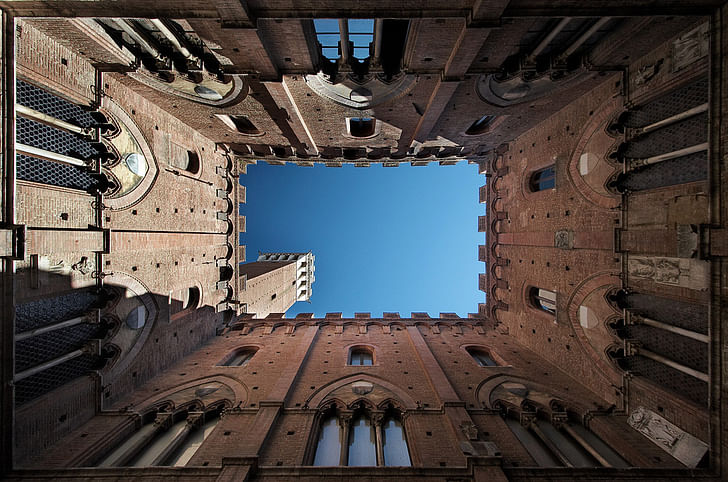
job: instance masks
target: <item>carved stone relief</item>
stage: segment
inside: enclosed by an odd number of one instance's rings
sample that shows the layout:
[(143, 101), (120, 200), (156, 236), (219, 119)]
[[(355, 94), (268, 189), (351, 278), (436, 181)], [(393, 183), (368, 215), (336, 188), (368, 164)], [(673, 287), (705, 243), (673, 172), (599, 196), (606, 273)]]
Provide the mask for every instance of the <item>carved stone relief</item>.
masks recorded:
[(703, 57), (707, 55), (709, 47), (709, 24), (706, 22), (686, 33), (678, 38), (673, 42), (671, 56), (672, 54), (672, 71), (675, 72), (684, 68)]
[(628, 263), (628, 272), (630, 277), (651, 280), (657, 283), (665, 284), (699, 290), (706, 290), (709, 282), (709, 267), (707, 262), (696, 259), (662, 257), (630, 256)]
[(642, 434), (685, 465), (689, 467), (696, 467), (709, 447), (706, 443), (684, 431), (656, 413), (643, 407), (639, 407), (630, 414), (627, 423)]
[(573, 231), (567, 230), (560, 230), (555, 233), (555, 247), (562, 249), (573, 249), (574, 243), (574, 235)]

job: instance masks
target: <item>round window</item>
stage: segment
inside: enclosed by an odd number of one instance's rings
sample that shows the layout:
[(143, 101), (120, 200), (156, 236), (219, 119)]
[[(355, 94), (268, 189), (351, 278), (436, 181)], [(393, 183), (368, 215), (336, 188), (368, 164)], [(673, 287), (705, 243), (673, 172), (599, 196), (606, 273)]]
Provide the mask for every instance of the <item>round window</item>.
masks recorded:
[(128, 327), (134, 330), (140, 329), (144, 326), (146, 321), (147, 311), (144, 305), (138, 305), (132, 309), (126, 318), (126, 323)]

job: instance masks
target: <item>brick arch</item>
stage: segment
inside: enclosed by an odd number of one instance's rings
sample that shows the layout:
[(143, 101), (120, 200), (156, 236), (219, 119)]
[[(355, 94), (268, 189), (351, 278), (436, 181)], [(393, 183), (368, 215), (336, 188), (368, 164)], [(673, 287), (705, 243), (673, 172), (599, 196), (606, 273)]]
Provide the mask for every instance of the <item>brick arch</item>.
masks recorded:
[[(569, 159), (567, 173), (567, 177), (574, 188), (582, 197), (592, 204), (605, 209), (615, 209), (622, 200), (618, 195), (607, 195), (598, 193), (588, 185), (579, 172), (579, 164), (581, 155), (586, 152), (586, 148), (594, 136), (605, 131), (611, 120), (622, 107), (623, 98), (619, 96), (614, 96), (599, 106), (581, 131), (581, 136)], [(603, 158), (609, 153), (605, 152)]]
[[(127, 273), (116, 271), (111, 276), (107, 277), (107, 283), (115, 287), (119, 287), (134, 293), (145, 307), (147, 311), (147, 318), (144, 326), (131, 347), (126, 353), (122, 352), (118, 359), (105, 376), (105, 380), (109, 381), (113, 381), (126, 372), (131, 364), (135, 359), (137, 354), (141, 351), (158, 319), (159, 309), (156, 301), (146, 285), (137, 278)], [(114, 339), (118, 332), (109, 340), (110, 344)], [(124, 319), (119, 322), (124, 323)]]
[(480, 382), (474, 391), (475, 402), (490, 409), (494, 409), (491, 399), (493, 393), (501, 384), (509, 382), (519, 383), (538, 391), (550, 395), (551, 399), (563, 403), (567, 410), (574, 412), (582, 416), (594, 408), (587, 404), (576, 401), (574, 396), (560, 390), (544, 385), (537, 381), (523, 376), (504, 374), (499, 374), (486, 378)]
[[(140, 407), (140, 412), (148, 411), (148, 407), (158, 406), (165, 403), (171, 396), (178, 392), (204, 384), (213, 382), (217, 382), (227, 386), (234, 394), (235, 400), (227, 400), (226, 406), (244, 405), (248, 399), (249, 389), (244, 383), (234, 378), (222, 375), (214, 375), (207, 377), (201, 377), (181, 383), (162, 392), (156, 393), (137, 405)], [(216, 399), (210, 406), (220, 403), (221, 399)]]
[(595, 370), (602, 375), (610, 384), (615, 385), (621, 384), (621, 376), (614, 368), (614, 367), (603, 358), (602, 354), (597, 352), (591, 344), (586, 333), (578, 320), (578, 311), (579, 307), (588, 296), (597, 289), (607, 285), (614, 285), (619, 286), (621, 282), (617, 273), (606, 271), (600, 273), (596, 273), (582, 281), (572, 292), (566, 304), (566, 312), (573, 331), (579, 343), (594, 363), (599, 369)]
[(116, 198), (104, 198), (104, 205), (112, 210), (120, 210), (129, 208), (141, 202), (148, 194), (151, 190), (159, 174), (159, 166), (147, 140), (140, 129), (133, 120), (121, 107), (108, 96), (102, 96), (102, 108), (106, 110), (112, 115), (115, 120), (123, 125), (138, 144), (143, 154), (147, 161), (148, 169), (147, 173), (138, 185), (128, 193)]
[(401, 405), (408, 409), (416, 409), (417, 405), (415, 401), (406, 391), (391, 383), (379, 377), (363, 373), (359, 373), (340, 378), (332, 381), (318, 388), (314, 393), (310, 395), (306, 402), (306, 405), (316, 408), (320, 407), (327, 395), (345, 385), (358, 381), (364, 381), (379, 385), (393, 394), (396, 400), (399, 400)]

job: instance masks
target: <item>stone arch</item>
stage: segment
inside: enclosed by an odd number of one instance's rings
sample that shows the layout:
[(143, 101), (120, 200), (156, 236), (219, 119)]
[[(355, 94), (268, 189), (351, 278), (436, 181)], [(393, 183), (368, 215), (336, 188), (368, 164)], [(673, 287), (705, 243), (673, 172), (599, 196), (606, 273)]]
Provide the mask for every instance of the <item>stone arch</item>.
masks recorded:
[[(147, 412), (149, 407), (167, 405), (174, 411), (190, 402), (198, 403), (206, 410), (224, 401), (227, 408), (245, 404), (248, 399), (249, 389), (243, 382), (227, 376), (219, 375), (215, 375), (207, 377), (202, 377), (182, 383), (159, 393), (155, 394), (139, 404), (139, 413)], [(199, 391), (210, 385), (215, 385), (219, 388), (213, 392), (203, 393)]]
[[(129, 292), (135, 294), (132, 298), (136, 298), (140, 304), (146, 311), (146, 316), (144, 325), (129, 347), (118, 342), (121, 354), (115, 363), (106, 375), (107, 380), (114, 380), (122, 374), (126, 372), (129, 367), (146, 342), (154, 326), (158, 320), (158, 316), (159, 310), (157, 302), (152, 294), (146, 286), (138, 279), (127, 273), (116, 271), (107, 278), (107, 283), (116, 287), (124, 288), (124, 292)], [(118, 337), (120, 329), (114, 335), (108, 342), (113, 343)], [(113, 307), (119, 309), (120, 302)], [(125, 323), (121, 319), (120, 324)]]
[[(417, 402), (404, 390), (397, 386), (379, 377), (362, 373), (352, 374), (333, 381), (320, 387), (313, 393), (309, 397), (306, 402), (306, 406), (317, 407), (323, 406), (325, 401), (328, 402), (327, 397), (337, 390), (347, 385), (357, 382), (367, 382), (373, 385), (378, 385), (390, 393), (390, 397), (397, 399), (407, 409), (417, 409)], [(354, 399), (359, 397), (351, 397)]]
[[(608, 155), (617, 141), (608, 129), (616, 113), (621, 107), (623, 100), (622, 96), (614, 96), (598, 107), (581, 132), (581, 136), (569, 160), (567, 172), (569, 181), (580, 195), (589, 202), (604, 209), (612, 209), (618, 206), (621, 198), (609, 192), (605, 186), (617, 169), (608, 159)], [(589, 164), (594, 163), (594, 167), (600, 175), (601, 182), (591, 182), (582, 175), (585, 162)], [(596, 156), (593, 161), (583, 160), (583, 156), (589, 155)]]
[(115, 102), (109, 96), (102, 96), (102, 108), (109, 112), (113, 117), (122, 126), (121, 129), (129, 131), (128, 133), (138, 145), (143, 155), (147, 162), (147, 171), (142, 180), (132, 190), (127, 193), (115, 198), (104, 197), (104, 205), (111, 210), (120, 210), (129, 208), (143, 200), (150, 191), (158, 176), (159, 172), (159, 167), (147, 140), (144, 136), (141, 130), (130, 116)]

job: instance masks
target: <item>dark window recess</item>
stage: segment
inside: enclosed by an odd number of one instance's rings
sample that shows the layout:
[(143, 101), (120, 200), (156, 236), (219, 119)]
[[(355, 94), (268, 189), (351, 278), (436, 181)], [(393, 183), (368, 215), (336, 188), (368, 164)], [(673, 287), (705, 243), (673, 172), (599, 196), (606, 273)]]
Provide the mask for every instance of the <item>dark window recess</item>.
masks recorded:
[(240, 133), (249, 134), (259, 134), (260, 132), (257, 128), (246, 116), (240, 115), (228, 115), (229, 118), (235, 127)]
[(556, 294), (555, 292), (535, 287), (529, 289), (529, 297), (532, 305), (536, 308), (544, 311), (553, 315), (556, 315)]
[(369, 137), (374, 135), (376, 123), (376, 119), (368, 117), (361, 117), (359, 118), (355, 117), (353, 118), (349, 118), (349, 131), (351, 136), (356, 137)]
[(493, 115), (483, 115), (483, 116), (471, 124), (471, 126), (466, 130), (465, 135), (478, 135), (486, 132), (492, 124), (497, 117)]
[(277, 295), (277, 294), (274, 293), (271, 297), (271, 301), (272, 300), (276, 299)]
[(390, 81), (400, 72), (409, 26), (409, 20), (384, 19), (382, 22), (382, 51), (380, 55), (380, 63), (383, 70), (383, 79), (386, 83)]
[(187, 166), (185, 170), (193, 174), (197, 174), (200, 169), (200, 161), (199, 157), (197, 153), (193, 151), (187, 151)]
[(552, 165), (532, 173), (529, 180), (529, 187), (532, 192), (536, 192), (551, 189), (555, 189), (555, 166)]

